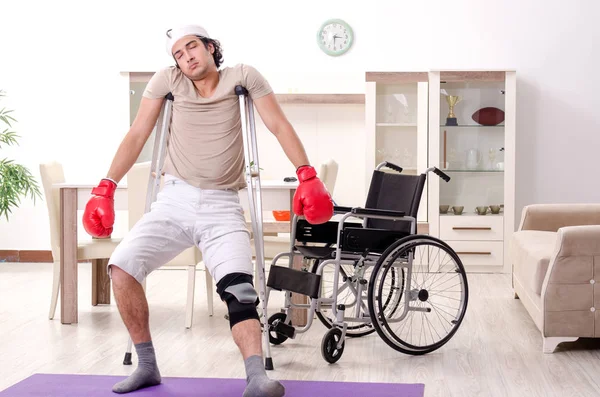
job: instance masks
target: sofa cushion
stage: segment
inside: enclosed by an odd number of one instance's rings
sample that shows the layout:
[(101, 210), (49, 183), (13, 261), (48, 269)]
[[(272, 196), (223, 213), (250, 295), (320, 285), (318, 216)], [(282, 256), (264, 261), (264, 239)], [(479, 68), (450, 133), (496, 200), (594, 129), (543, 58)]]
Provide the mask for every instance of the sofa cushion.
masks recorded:
[(537, 294), (541, 295), (542, 286), (549, 264), (550, 258), (553, 253), (556, 244), (557, 232), (526, 230), (514, 232), (511, 241), (511, 259), (514, 266), (514, 273), (520, 279), (523, 286), (530, 289)]

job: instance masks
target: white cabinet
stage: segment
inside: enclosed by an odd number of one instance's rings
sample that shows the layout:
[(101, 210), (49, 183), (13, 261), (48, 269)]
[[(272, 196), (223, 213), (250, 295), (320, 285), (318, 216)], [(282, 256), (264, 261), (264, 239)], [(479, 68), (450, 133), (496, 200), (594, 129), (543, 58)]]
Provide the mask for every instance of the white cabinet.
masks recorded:
[[(516, 76), (515, 71), (429, 71), (429, 164), (441, 169), (452, 178), (449, 182), (430, 176), (428, 217), (430, 234), (443, 240), (456, 250), (468, 271), (499, 272), (510, 272), (508, 243), (514, 229), (515, 209), (515, 140)], [(496, 214), (490, 213), (492, 205)]]
[[(468, 271), (510, 272), (511, 268), (508, 252), (508, 242), (515, 227), (515, 144), (516, 72), (511, 70), (436, 70), (427, 72), (366, 72), (364, 149), (365, 153), (365, 188), (368, 189), (373, 169), (382, 161), (388, 161), (404, 168), (403, 173), (421, 173), (434, 165), (450, 176), (450, 181), (446, 182), (429, 172), (417, 220), (428, 223), (429, 234), (442, 239), (456, 250)], [(478, 215), (477, 206), (486, 213)]]
[[(427, 170), (428, 144), (428, 90), (427, 73), (421, 72), (367, 72), (366, 77), (365, 110), (365, 188), (367, 192), (372, 176), (372, 172), (379, 163), (386, 161), (402, 167), (404, 174), (419, 174)], [(417, 220), (422, 223), (427, 222), (427, 187), (425, 187), (422, 198)]]

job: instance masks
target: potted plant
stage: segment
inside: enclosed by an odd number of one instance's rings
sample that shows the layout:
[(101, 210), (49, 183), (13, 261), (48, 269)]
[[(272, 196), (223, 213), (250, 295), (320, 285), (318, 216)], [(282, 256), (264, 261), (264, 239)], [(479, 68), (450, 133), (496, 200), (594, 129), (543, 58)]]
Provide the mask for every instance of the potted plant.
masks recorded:
[[(29, 196), (35, 201), (36, 197), (41, 197), (41, 193), (37, 182), (30, 172), (28, 168), (5, 157), (0, 156), (0, 217), (4, 216), (8, 222), (10, 212), (20, 204), (22, 198)], [(12, 123), (17, 121), (10, 113), (14, 112), (3, 107), (0, 110), (0, 149), (4, 146), (17, 145), (19, 136), (12, 129)], [(0, 98), (6, 96), (5, 92), (0, 89)]]

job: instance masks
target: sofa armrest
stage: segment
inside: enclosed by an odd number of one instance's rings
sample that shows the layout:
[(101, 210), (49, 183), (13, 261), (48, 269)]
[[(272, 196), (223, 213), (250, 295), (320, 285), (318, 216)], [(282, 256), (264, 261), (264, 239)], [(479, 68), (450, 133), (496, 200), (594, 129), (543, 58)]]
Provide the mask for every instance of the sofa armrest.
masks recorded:
[(600, 225), (586, 225), (565, 227), (558, 229), (556, 245), (553, 251), (542, 287), (543, 327), (542, 333), (546, 337), (562, 337), (566, 336), (587, 337), (600, 337), (600, 332), (595, 332), (595, 308), (600, 307), (600, 294), (595, 293), (594, 282), (598, 280), (598, 261), (600, 257)]
[(594, 300), (593, 285), (590, 281), (594, 279), (595, 270), (594, 266), (600, 258), (600, 225), (566, 226), (558, 230), (556, 244), (552, 253), (542, 289), (542, 295), (544, 296), (546, 311), (575, 310), (589, 310)]
[(557, 232), (559, 228), (568, 226), (589, 225), (600, 225), (600, 204), (592, 203), (563, 203), (559, 204), (536, 204), (525, 206), (522, 211), (521, 221), (518, 230), (536, 230)]
[(557, 240), (557, 250), (556, 254), (557, 258), (569, 256), (600, 256), (600, 224), (596, 225), (585, 225), (561, 227), (558, 231)]

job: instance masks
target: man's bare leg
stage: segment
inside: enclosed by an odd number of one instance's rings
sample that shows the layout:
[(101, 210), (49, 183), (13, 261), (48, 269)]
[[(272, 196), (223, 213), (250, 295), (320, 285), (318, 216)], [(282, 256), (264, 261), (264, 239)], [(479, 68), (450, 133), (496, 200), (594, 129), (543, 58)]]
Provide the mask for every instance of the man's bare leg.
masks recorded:
[(250, 320), (243, 321), (236, 324), (232, 327), (232, 334), (235, 342), (238, 347), (239, 348), (244, 360), (251, 356), (255, 355), (262, 356), (262, 332), (259, 321), (254, 319), (248, 319)]
[(249, 319), (238, 323), (233, 326), (232, 331), (233, 338), (243, 357), (246, 369), (247, 377), (247, 386), (242, 397), (282, 397), (285, 393), (285, 388), (278, 381), (269, 379), (264, 368), (262, 353), (262, 332), (259, 321), (254, 319)]
[(127, 393), (142, 388), (159, 384), (162, 380), (157, 364), (149, 328), (149, 313), (147, 300), (141, 284), (134, 278), (116, 266), (111, 265), (111, 276), (114, 294), (120, 314), (134, 344), (138, 358), (138, 367), (128, 378), (114, 385), (113, 391), (117, 393)]

